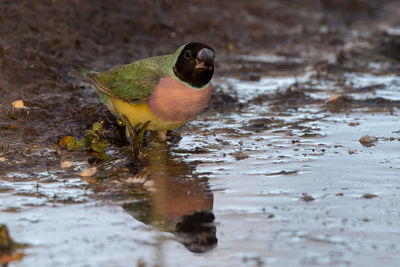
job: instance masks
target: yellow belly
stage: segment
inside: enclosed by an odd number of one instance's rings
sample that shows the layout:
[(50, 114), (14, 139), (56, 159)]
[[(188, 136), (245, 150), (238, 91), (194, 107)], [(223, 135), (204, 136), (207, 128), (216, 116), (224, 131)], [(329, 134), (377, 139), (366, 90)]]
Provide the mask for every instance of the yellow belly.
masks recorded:
[(181, 126), (186, 122), (171, 122), (165, 121), (157, 117), (149, 108), (146, 102), (141, 104), (131, 104), (121, 100), (109, 97), (106, 103), (107, 108), (119, 118), (121, 119), (123, 115), (127, 116), (133, 126), (139, 123), (144, 123), (148, 121), (151, 121), (147, 129), (154, 131), (163, 131), (172, 130)]

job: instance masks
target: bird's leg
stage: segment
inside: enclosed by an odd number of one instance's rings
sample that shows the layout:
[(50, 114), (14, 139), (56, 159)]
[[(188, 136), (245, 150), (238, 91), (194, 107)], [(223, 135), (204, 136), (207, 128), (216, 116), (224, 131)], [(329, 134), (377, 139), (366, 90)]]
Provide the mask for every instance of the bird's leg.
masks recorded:
[(158, 131), (157, 134), (158, 132), (158, 136), (160, 140), (165, 141), (166, 141), (167, 131)]
[(133, 141), (129, 130), (127, 126), (125, 129), (126, 138), (130, 145), (134, 144), (133, 143)]

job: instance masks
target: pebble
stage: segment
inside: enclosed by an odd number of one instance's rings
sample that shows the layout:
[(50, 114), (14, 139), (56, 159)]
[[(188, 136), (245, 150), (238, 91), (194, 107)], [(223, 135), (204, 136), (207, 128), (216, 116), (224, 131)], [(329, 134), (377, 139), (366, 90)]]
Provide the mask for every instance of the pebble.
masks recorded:
[(63, 168), (69, 168), (73, 166), (73, 163), (70, 161), (65, 160), (60, 162), (60, 167)]
[(368, 147), (374, 146), (376, 141), (377, 141), (377, 138), (371, 136), (365, 135), (366, 136), (362, 136), (359, 140), (359, 141), (363, 146)]
[(17, 109), (26, 108), (26, 106), (25, 106), (23, 101), (21, 100), (17, 100), (13, 102), (12, 101), (12, 106)]
[(97, 168), (95, 167), (91, 167), (85, 170), (80, 173), (80, 176), (85, 177), (93, 176), (97, 171)]

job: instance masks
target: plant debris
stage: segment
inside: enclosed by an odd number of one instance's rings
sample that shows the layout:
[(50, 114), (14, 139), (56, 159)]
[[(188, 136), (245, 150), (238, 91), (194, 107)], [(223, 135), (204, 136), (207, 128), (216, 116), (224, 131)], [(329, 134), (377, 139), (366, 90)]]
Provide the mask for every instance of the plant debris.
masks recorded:
[(107, 139), (105, 138), (102, 124), (96, 121), (93, 125), (91, 130), (87, 130), (84, 137), (81, 140), (77, 141), (74, 137), (70, 136), (64, 136), (59, 142), (60, 147), (66, 147), (70, 151), (77, 150), (81, 148), (84, 148), (91, 151), (96, 155), (98, 159), (105, 161), (110, 160), (110, 156), (107, 155), (104, 149), (110, 145)]
[(18, 243), (13, 240), (9, 234), (9, 233), (8, 229), (6, 225), (0, 225), (0, 264), (4, 264), (6, 267), (9, 262), (15, 261), (19, 261), (23, 258), (24, 254), (24, 253), (20, 251), (18, 250), (27, 247), (27, 245), (25, 244)]

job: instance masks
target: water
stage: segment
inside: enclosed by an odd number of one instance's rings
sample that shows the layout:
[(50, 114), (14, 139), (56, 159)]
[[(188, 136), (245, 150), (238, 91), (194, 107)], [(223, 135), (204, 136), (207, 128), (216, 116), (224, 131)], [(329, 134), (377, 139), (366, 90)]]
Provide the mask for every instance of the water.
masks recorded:
[[(338, 75), (326, 73), (327, 79), (319, 79), (313, 70), (306, 70), (303, 75), (283, 77), (262, 77), (259, 81), (249, 82), (230, 77), (217, 80), (222, 93), (237, 97), (238, 104), (228, 109), (220, 108), (203, 113), (199, 118), (179, 130), (183, 137), (178, 144), (152, 143), (148, 151), (150, 159), (147, 166), (138, 173), (112, 171), (114, 162), (106, 165), (92, 177), (82, 178), (79, 173), (90, 166), (85, 162), (85, 155), (60, 152), (72, 159), (73, 167), (68, 169), (57, 168), (45, 170), (41, 167), (24, 170), (13, 169), (0, 179), (0, 222), (7, 224), (12, 236), (16, 241), (30, 244), (22, 261), (10, 264), (14, 266), (132, 266), (141, 264), (167, 266), (254, 266), (275, 265), (279, 266), (310, 265), (394, 265), (399, 262), (400, 225), (399, 221), (400, 159), (398, 152), (400, 138), (398, 78), (394, 75), (376, 76), (371, 74), (353, 73)], [(358, 140), (365, 135), (377, 137), (375, 146), (365, 147)], [(332, 94), (351, 96), (351, 101), (327, 103)], [(50, 153), (58, 151), (55, 147), (46, 152), (52, 160), (58, 159)], [(267, 57), (263, 60), (282, 60), (278, 57)], [(31, 156), (42, 152), (39, 148), (31, 152)], [(254, 60), (251, 56), (242, 60)]]

